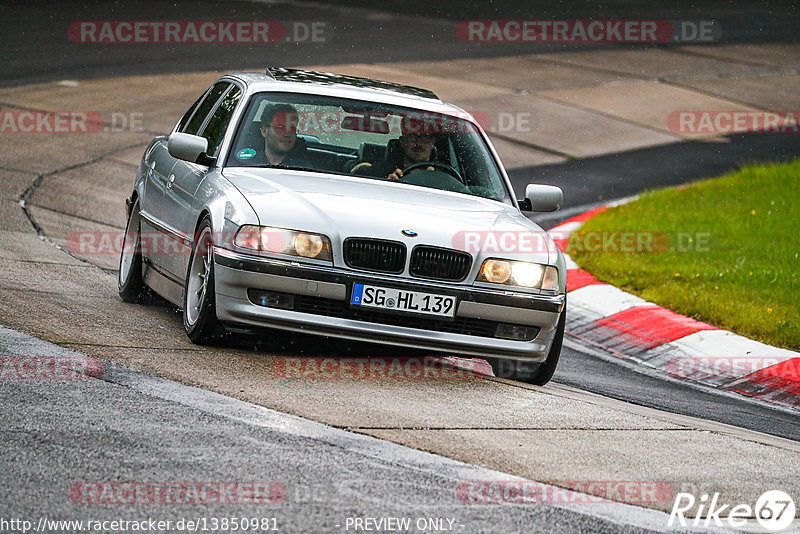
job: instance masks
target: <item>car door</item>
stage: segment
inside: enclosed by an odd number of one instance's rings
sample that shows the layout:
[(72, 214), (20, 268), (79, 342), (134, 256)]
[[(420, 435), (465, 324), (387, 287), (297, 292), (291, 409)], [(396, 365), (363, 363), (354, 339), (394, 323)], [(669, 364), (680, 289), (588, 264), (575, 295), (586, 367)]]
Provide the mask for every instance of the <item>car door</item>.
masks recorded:
[(168, 154), (166, 138), (156, 140), (145, 157), (145, 162), (147, 166), (144, 182), (144, 191), (140, 200), (140, 211), (142, 216), (143, 232), (149, 233), (155, 231), (161, 219), (161, 214), (163, 207), (163, 197), (168, 178), (175, 163), (175, 158)]
[[(145, 157), (147, 168), (144, 193), (140, 201), (140, 208), (146, 219), (160, 221), (163, 209), (163, 198), (168, 178), (176, 161), (168, 152), (167, 147), (168, 136), (157, 137)], [(181, 118), (173, 131), (183, 132), (200, 104), (212, 88), (210, 86), (192, 105)]]
[[(164, 223), (185, 236), (193, 236), (202, 203), (197, 201), (195, 194), (204, 178), (215, 169), (194, 163), (185, 161), (177, 161), (166, 184), (164, 199)], [(220, 147), (227, 131), (232, 116), (241, 99), (242, 89), (234, 84), (230, 84), (206, 119), (196, 132), (208, 141), (207, 156), (218, 157)], [(183, 254), (177, 254), (168, 259), (167, 269), (183, 281), (185, 277), (188, 260), (187, 247), (183, 247)]]
[[(170, 247), (175, 237), (168, 230), (164, 220), (164, 196), (177, 159), (171, 156), (168, 151), (168, 136), (162, 136), (155, 139), (145, 158), (147, 169), (144, 184), (144, 190), (140, 200), (140, 208), (142, 216), (142, 231), (151, 244), (144, 248), (148, 262), (163, 270), (171, 254)], [(190, 127), (193, 119), (203, 121), (206, 115), (196, 119), (198, 113), (202, 113), (202, 104), (209, 98), (213, 99), (209, 106), (213, 106), (221, 94), (227, 89), (229, 84), (225, 82), (209, 87), (192, 105), (182, 117), (173, 131), (183, 132)], [(216, 98), (210, 95), (216, 92)]]
[[(183, 254), (182, 235), (170, 220), (174, 218), (170, 213), (170, 203), (167, 197), (171, 192), (174, 175), (173, 171), (179, 160), (171, 156), (167, 148), (167, 136), (158, 139), (151, 150), (148, 164), (151, 168), (146, 183), (147, 209), (143, 220), (156, 237), (152, 251), (148, 256), (148, 260), (158, 266), (160, 271), (182, 285), (184, 279), (176, 277), (175, 266), (175, 256)], [(173, 131), (186, 133), (197, 134), (223, 94), (230, 88), (230, 82), (220, 81), (209, 87), (183, 116)]]

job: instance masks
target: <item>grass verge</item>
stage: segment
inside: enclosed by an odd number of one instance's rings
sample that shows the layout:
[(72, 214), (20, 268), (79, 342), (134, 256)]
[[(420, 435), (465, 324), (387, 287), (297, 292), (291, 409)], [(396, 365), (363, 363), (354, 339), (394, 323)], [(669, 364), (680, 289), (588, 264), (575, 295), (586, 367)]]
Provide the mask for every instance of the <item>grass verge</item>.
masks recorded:
[(569, 243), (567, 250), (579, 265), (602, 280), (671, 310), (766, 343), (796, 350), (800, 349), (800, 163), (799, 159), (793, 163), (746, 167), (735, 173), (685, 186), (646, 193), (636, 201), (605, 211), (587, 222)]

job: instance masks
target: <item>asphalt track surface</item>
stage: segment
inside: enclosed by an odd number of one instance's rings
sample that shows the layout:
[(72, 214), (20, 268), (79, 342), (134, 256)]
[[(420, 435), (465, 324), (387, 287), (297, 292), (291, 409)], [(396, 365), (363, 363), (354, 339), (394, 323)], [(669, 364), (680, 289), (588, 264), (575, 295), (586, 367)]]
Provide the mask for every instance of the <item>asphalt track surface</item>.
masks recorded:
[[(194, 3), (188, 16), (185, 6), (159, 2), (131, 4), (5, 2), (0, 8), (0, 42), (6, 59), (0, 84), (8, 86), (70, 78), (77, 79), (149, 73), (256, 67), (275, 64), (307, 64), (432, 59), (513, 54), (519, 46), (467, 47), (457, 41), (437, 41), (434, 46), (418, 40), (404, 40), (390, 29), (392, 19), (371, 14), (370, 25), (355, 24), (363, 15), (360, 11), (334, 10), (326, 13), (336, 34), (347, 36), (337, 47), (281, 45), (267, 54), (249, 48), (174, 46), (168, 50), (150, 45), (127, 45), (90, 48), (62, 41), (69, 23), (76, 20), (192, 19), (221, 20), (262, 18), (266, 5), (252, 2)], [(800, 155), (800, 139), (794, 135), (772, 136), (732, 136), (726, 144), (689, 142), (557, 164), (518, 169), (510, 173), (515, 186), (534, 181), (562, 186), (567, 200), (561, 219), (578, 207), (717, 174), (748, 162), (786, 160)], [(554, 381), (638, 404), (716, 421), (800, 441), (800, 416), (785, 411), (666, 382), (597, 357), (574, 347), (565, 347)], [(679, 3), (667, 18), (721, 19), (727, 42), (780, 42), (797, 38), (798, 14), (790, 2), (752, 3), (732, 10), (726, 2), (712, 3), (699, 13), (688, 3)], [(525, 16), (590, 18), (588, 3), (562, 4), (558, 11), (548, 10), (545, 3), (509, 3), (489, 14), (481, 2), (440, 4), (435, 8), (408, 2), (394, 7), (409, 14), (420, 13), (419, 28), (423, 33), (430, 17), (457, 21), (469, 17), (494, 18)], [(120, 418), (131, 418), (129, 430), (114, 435), (142, 448), (142, 455), (153, 454), (158, 448), (148, 448), (142, 429), (156, 423), (125, 410), (144, 400), (131, 398), (114, 407)], [(25, 456), (14, 458), (20, 479), (41, 481), (53, 475), (41, 463), (44, 458), (32, 446)], [(238, 422), (216, 421), (218, 435), (242, 434), (248, 444), (262, 443), (258, 451), (269, 452), (267, 441), (291, 439), (273, 435), (264, 440), (257, 429), (237, 427)], [(315, 11), (301, 5), (288, 3), (269, 5), (269, 20), (314, 20)], [(170, 412), (166, 407), (148, 406), (161, 425), (177, 424), (185, 430), (205, 414)], [(330, 457), (331, 463), (321, 462), (308, 473), (308, 480), (325, 480), (325, 465), (340, 465), (345, 472), (356, 472), (363, 468), (363, 458)], [(25, 421), (4, 419), (3, 427), (17, 433), (16, 443), (23, 448), (43, 443), (24, 430)], [(619, 526), (594, 522), (570, 523), (567, 518), (563, 530), (619, 531)], [(426, 514), (445, 515), (448, 509), (426, 511), (431, 495), (411, 490), (408, 502), (418, 502)], [(628, 2), (607, 3), (609, 16), (623, 11), (632, 18), (637, 14)], [(114, 402), (114, 392), (85, 391), (92, 401), (107, 405)], [(201, 442), (204, 437), (177, 433), (172, 445), (177, 452), (189, 441)], [(91, 444), (92, 436), (86, 434), (83, 454), (103, 455), (103, 443)], [(47, 399), (47, 391), (12, 392), (6, 388), (4, 395)], [(354, 501), (363, 505), (373, 494), (387, 494), (385, 487), (362, 491)], [(64, 436), (43, 445), (66, 454)], [(276, 461), (265, 466), (264, 477), (285, 467)], [(252, 452), (243, 447), (229, 452), (246, 460)], [(393, 476), (402, 477), (410, 465), (392, 466)], [(153, 466), (153, 474), (170, 473), (167, 459), (162, 466)], [(563, 516), (549, 518), (544, 513), (542, 526), (565, 520)], [(199, 446), (183, 453), (202, 456), (209, 450)], [(508, 531), (518, 527), (513, 513), (509, 514)], [(649, 8), (641, 15), (654, 19), (661, 14)], [(20, 27), (27, 37), (24, 41), (13, 37)], [(268, 453), (241, 465), (261, 463)], [(559, 219), (542, 219), (544, 226), (555, 225)], [(358, 504), (353, 507), (353, 515), (365, 514)], [(309, 444), (299, 442), (283, 443), (301, 448)], [(111, 474), (97, 473), (95, 478), (107, 480)], [(228, 477), (239, 480), (250, 471)], [(318, 454), (318, 449), (308, 449), (309, 456)], [(560, 46), (541, 45), (550, 51)]]
[[(348, 518), (408, 518), (412, 524), (430, 518), (447, 527), (441, 531), (480, 533), (511, 532), (649, 532), (648, 526), (665, 522), (663, 513), (615, 503), (604, 509), (578, 504), (477, 505), (460, 500), (454, 490), (462, 481), (515, 480), (519, 478), (287, 415), (227, 397), (105, 363), (103, 380), (56, 381), (14, 380), (0, 388), (0, 403), (24, 403), (26, 410), (0, 410), (0, 424), (4, 437), (2, 460), (4, 495), (0, 508), (0, 518), (29, 518), (37, 525), (40, 517), (81, 521), (104, 519), (173, 521), (172, 533), (181, 518), (198, 522), (205, 518), (273, 518), (279, 532), (345, 532)], [(159, 502), (153, 497), (105, 497), (107, 503), (131, 502), (136, 504), (93, 506), (102, 494), (96, 481), (144, 481), (149, 483), (178, 481), (223, 484), (233, 481), (269, 483), (269, 490), (259, 494), (261, 502), (247, 489), (234, 493), (234, 503), (174, 504), (186, 500), (178, 494), (172, 502)], [(18, 347), (10, 354), (70, 357), (71, 351), (0, 327), (0, 355), (8, 355), (1, 347)], [(86, 532), (86, 528), (62, 530)], [(53, 410), (56, 401), (63, 410)]]

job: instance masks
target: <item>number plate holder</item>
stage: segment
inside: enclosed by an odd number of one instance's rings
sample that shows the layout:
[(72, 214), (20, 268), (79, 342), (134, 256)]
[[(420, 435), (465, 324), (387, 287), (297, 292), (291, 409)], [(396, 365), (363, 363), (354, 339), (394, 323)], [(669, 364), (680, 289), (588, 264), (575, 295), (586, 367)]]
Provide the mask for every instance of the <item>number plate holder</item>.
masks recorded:
[(452, 295), (447, 295), (395, 288), (386, 287), (360, 283), (354, 283), (351, 294), (350, 303), (351, 307), (359, 309), (369, 309), (404, 314), (439, 318), (443, 319), (454, 320), (457, 306), (457, 298)]

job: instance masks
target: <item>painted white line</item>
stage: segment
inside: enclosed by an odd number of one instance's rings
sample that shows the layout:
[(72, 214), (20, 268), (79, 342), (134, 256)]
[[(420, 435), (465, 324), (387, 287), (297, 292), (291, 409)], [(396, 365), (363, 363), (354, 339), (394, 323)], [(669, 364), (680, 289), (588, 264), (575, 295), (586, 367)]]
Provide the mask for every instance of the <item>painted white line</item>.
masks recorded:
[(721, 386), (760, 370), (793, 358), (799, 358), (800, 354), (764, 344), (724, 330), (713, 330), (709, 331), (699, 331), (651, 350), (640, 357), (653, 367), (663, 369), (677, 376), (704, 382), (710, 385)]
[(571, 270), (576, 270), (580, 269), (579, 265), (573, 260), (572, 260), (570, 256), (565, 254), (564, 257), (565, 257), (566, 267), (568, 271)]
[(672, 342), (688, 353), (703, 356), (717, 357), (721, 356), (732, 357), (762, 358), (775, 361), (764, 367), (800, 356), (798, 353), (785, 349), (775, 347), (723, 330), (708, 330), (694, 333)]
[(581, 227), (583, 223), (579, 221), (574, 221), (572, 222), (565, 223), (550, 229), (547, 233), (554, 239), (567, 239), (571, 234), (573, 232)]
[(613, 286), (606, 284), (584, 286), (569, 293), (569, 306), (575, 306), (580, 307), (593, 314), (598, 314), (604, 317), (610, 316), (635, 306), (654, 306), (656, 305), (638, 297), (625, 292)]

